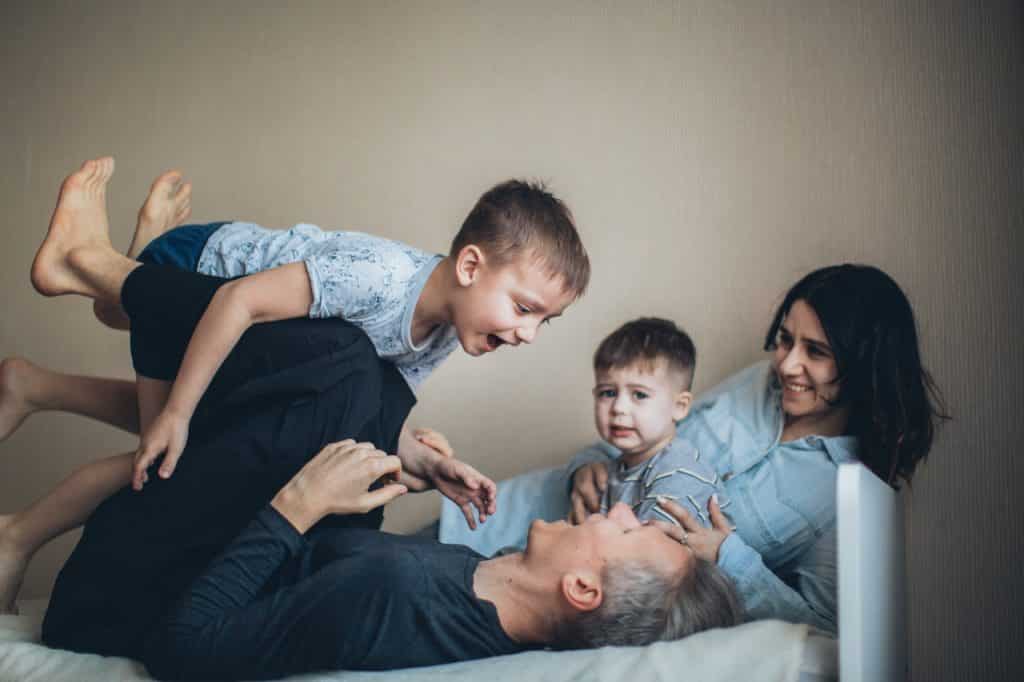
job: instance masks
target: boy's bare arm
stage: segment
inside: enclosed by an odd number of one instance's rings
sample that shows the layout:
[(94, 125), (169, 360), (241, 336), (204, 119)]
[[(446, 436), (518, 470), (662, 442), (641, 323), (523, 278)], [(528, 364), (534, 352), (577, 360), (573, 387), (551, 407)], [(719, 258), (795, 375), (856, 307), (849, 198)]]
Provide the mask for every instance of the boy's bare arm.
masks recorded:
[[(475, 529), (477, 523), (471, 508), (475, 507), (481, 523), (497, 511), (496, 502), (497, 486), (491, 479), (483, 475), (467, 463), (456, 458), (446, 438), (441, 434), (428, 429), (423, 429), (412, 432), (403, 424), (396, 453), (402, 461), (403, 469), (401, 482), (408, 485), (411, 490), (424, 490), (433, 487), (454, 502), (462, 511), (469, 527)], [(420, 488), (407, 479), (410, 475), (416, 480), (426, 484)]]
[(305, 266), (300, 262), (261, 272), (226, 284), (218, 290), (196, 327), (165, 407), (143, 435), (136, 457), (133, 475), (133, 488), (141, 490), (146, 470), (161, 453), (165, 453), (159, 474), (165, 478), (171, 475), (187, 440), (189, 420), (213, 377), (245, 331), (253, 324), (306, 316), (312, 303), (312, 289)]

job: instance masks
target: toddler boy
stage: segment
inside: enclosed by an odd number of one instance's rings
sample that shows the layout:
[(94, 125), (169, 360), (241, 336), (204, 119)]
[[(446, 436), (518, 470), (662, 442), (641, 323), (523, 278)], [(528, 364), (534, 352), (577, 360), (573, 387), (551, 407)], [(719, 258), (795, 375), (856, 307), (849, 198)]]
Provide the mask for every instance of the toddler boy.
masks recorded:
[(606, 513), (615, 504), (621, 502), (631, 506), (638, 519), (677, 521), (658, 507), (657, 497), (669, 498), (690, 509), (705, 527), (711, 526), (707, 511), (710, 497), (717, 493), (722, 507), (726, 506), (718, 476), (712, 467), (700, 461), (700, 453), (689, 443), (676, 437), (676, 425), (688, 414), (693, 398), (691, 390), (697, 352), (689, 336), (670, 321), (658, 318), (641, 318), (626, 323), (602, 341), (594, 355), (595, 386), (593, 390), (595, 423), (601, 438), (621, 452), (621, 457), (606, 463), (609, 475), (601, 503), (601, 512)]

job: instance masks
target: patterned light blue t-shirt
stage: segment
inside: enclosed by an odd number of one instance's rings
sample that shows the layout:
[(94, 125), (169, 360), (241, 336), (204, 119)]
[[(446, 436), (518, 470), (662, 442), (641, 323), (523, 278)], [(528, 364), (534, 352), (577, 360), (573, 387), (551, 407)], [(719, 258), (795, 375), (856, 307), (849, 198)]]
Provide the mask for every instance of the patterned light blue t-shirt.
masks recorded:
[(298, 224), (288, 230), (270, 229), (250, 223), (235, 222), (224, 225), (211, 236), (201, 254), (197, 269), (201, 273), (223, 277), (238, 277), (300, 261), (305, 264), (311, 284), (313, 301), (308, 314), (312, 318), (340, 317), (358, 326), (368, 335), (379, 356), (393, 363), (414, 390), (459, 344), (453, 325), (438, 326), (420, 345), (414, 345), (411, 332), (415, 307), (427, 279), (443, 257), (395, 241), (358, 232), (326, 231), (310, 224)]

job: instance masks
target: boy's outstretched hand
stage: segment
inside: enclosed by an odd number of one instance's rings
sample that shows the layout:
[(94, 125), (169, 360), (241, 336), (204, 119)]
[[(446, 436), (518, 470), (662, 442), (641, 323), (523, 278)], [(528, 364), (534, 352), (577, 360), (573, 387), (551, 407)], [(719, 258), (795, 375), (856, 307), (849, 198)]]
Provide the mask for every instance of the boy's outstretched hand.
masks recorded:
[(496, 512), (496, 504), (497, 486), (492, 480), (478, 472), (475, 468), (464, 462), (453, 457), (449, 458), (442, 457), (431, 463), (431, 467), (427, 477), (441, 493), (453, 501), (462, 511), (469, 527), (475, 530), (477, 523), (472, 507), (476, 508), (476, 515), (481, 523)]
[(169, 478), (172, 474), (187, 442), (188, 436), (189, 419), (165, 409), (156, 418), (142, 436), (134, 460), (132, 487), (138, 492), (148, 480), (147, 470), (160, 455), (164, 455), (158, 471), (161, 478)]
[[(461, 508), (470, 529), (476, 529), (478, 516), (480, 524), (496, 512), (497, 486), (491, 479), (483, 475), (470, 465), (454, 457), (454, 451), (444, 435), (431, 429), (418, 429), (412, 433), (403, 427), (399, 443), (398, 454), (403, 463), (402, 482), (412, 490), (420, 491), (435, 488)], [(477, 510), (474, 516), (473, 507)]]

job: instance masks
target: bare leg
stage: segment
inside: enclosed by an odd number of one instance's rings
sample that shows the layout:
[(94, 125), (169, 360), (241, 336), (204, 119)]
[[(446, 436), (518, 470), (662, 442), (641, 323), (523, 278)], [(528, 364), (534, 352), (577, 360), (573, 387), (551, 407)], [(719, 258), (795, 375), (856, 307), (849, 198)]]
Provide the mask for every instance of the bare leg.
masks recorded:
[(10, 436), (28, 416), (38, 411), (64, 411), (95, 419), (132, 433), (139, 433), (139, 419), (137, 391), (135, 381), (73, 375), (51, 371), (36, 365), (23, 358), (8, 358), (0, 362), (0, 442)]
[(127, 453), (92, 462), (78, 469), (62, 482), (51, 492), (38, 500), (25, 510), (16, 514), (0, 515), (0, 613), (16, 613), (15, 600), (28, 564), (33, 555), (47, 542), (72, 529), (81, 525), (102, 501), (128, 484), (131, 478), (134, 453)]
[(65, 179), (45, 238), (32, 265), (31, 280), (37, 290), (45, 296), (77, 294), (115, 304), (119, 303), (121, 286), (127, 276), (139, 263), (117, 253), (110, 244), (105, 199), (106, 186), (113, 172), (114, 163), (111, 157), (86, 161), (80, 169)]
[[(131, 482), (134, 457), (133, 452), (90, 463), (78, 469), (51, 492), (20, 513), (0, 516), (0, 613), (16, 613), (15, 601), (26, 569), (33, 555), (46, 543), (64, 533), (81, 525), (101, 502)], [(81, 398), (86, 415), (123, 426), (147, 426), (162, 410), (170, 391), (171, 383), (139, 376), (137, 392), (133, 382), (61, 375), (32, 366), (18, 370), (30, 374), (35, 373), (42, 384), (50, 383), (49, 390), (55, 391), (63, 406), (71, 405)], [(121, 405), (117, 408), (103, 408), (104, 397)], [(129, 413), (135, 417), (135, 424), (128, 424)], [(133, 401), (138, 395), (137, 407)], [(130, 398), (132, 402), (130, 407), (126, 405)]]
[[(182, 181), (182, 175), (179, 171), (173, 170), (161, 174), (153, 183), (145, 201), (139, 211), (135, 233), (126, 255), (129, 259), (135, 260), (144, 248), (155, 238), (184, 223), (191, 214), (191, 183)], [(100, 322), (111, 328), (126, 330), (130, 328), (130, 322), (121, 307), (104, 300), (96, 300), (94, 304), (94, 314)]]

